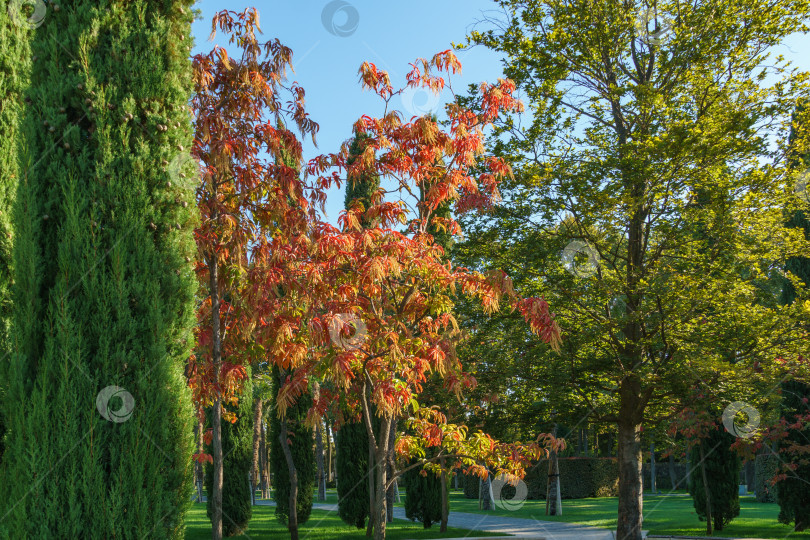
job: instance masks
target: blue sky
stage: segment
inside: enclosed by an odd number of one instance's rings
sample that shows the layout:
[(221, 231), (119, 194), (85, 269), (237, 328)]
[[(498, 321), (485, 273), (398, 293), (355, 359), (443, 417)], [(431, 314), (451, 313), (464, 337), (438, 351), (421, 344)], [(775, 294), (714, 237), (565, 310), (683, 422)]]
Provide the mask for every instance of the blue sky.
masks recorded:
[[(201, 11), (202, 18), (194, 23), (192, 30), (195, 40), (194, 53), (209, 51), (213, 45), (208, 39), (212, 15), (221, 9), (240, 11), (252, 5), (259, 10), (264, 39), (278, 38), (294, 51), (293, 62), (295, 73), (289, 76), (306, 89), (307, 109), (313, 120), (319, 123), (318, 148), (305, 140), (304, 152), (307, 159), (322, 153), (336, 151), (341, 143), (351, 136), (351, 125), (363, 114), (378, 116), (382, 111), (382, 102), (370, 92), (362, 91), (358, 81), (358, 68), (364, 60), (388, 71), (395, 87), (404, 86), (409, 63), (420, 57), (428, 57), (451, 46), (451, 42), (461, 43), (470, 28), (483, 17), (483, 12), (498, 8), (492, 0), (410, 0), (406, 1), (352, 0), (243, 1), (201, 0), (193, 6)], [(475, 48), (457, 53), (463, 65), (462, 75), (453, 80), (453, 90), (463, 94), (468, 83), (494, 80), (503, 74), (497, 54), (480, 47)], [(439, 99), (425, 93), (412, 94), (392, 103), (409, 116), (434, 109), (450, 99), (446, 91)], [(804, 36), (796, 36), (774, 51), (784, 55), (802, 69), (810, 72), (810, 40)], [(327, 205), (328, 220), (334, 224), (343, 205), (343, 191), (332, 190)], [(221, 39), (215, 39), (215, 43), (225, 44)]]

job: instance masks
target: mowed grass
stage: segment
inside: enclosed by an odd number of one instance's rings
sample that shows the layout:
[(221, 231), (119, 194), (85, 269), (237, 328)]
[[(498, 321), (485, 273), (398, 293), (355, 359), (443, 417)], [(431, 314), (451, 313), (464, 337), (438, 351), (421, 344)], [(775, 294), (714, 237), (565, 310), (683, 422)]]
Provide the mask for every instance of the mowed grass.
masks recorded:
[[(299, 528), (299, 535), (302, 540), (366, 539), (365, 529), (359, 530), (344, 524), (335, 512), (313, 509), (310, 519)], [(491, 536), (495, 535), (480, 532), (472, 534), (468, 530), (451, 528), (445, 533), (439, 533), (438, 524), (426, 530), (419, 524), (401, 520), (395, 520), (387, 525), (386, 538), (395, 540), (420, 539), (455, 538), (468, 536), (472, 538)], [(274, 513), (276, 507), (260, 505), (253, 506), (253, 514), (246, 534), (241, 537), (253, 540), (287, 540), (291, 537), (285, 526), (279, 523)], [(194, 503), (186, 518), (186, 540), (211, 540), (211, 526), (204, 503)], [(327, 502), (336, 502), (336, 496), (333, 495), (332, 500)]]
[[(688, 495), (644, 495), (644, 529), (656, 535), (706, 536), (706, 524), (698, 519), (692, 500)], [(498, 508), (491, 513), (498, 515), (552, 521), (575, 523), (611, 529), (616, 527), (618, 504), (617, 497), (588, 499), (562, 500), (563, 516), (545, 516), (545, 500), (529, 500), (520, 508), (512, 511)], [(715, 537), (789, 539), (810, 539), (810, 533), (794, 533), (791, 527), (778, 523), (777, 518), (780, 509), (776, 503), (758, 503), (752, 495), (740, 496), (741, 514), (721, 531), (714, 533)], [(466, 499), (461, 492), (455, 491), (451, 493), (450, 512), (486, 513), (478, 509), (478, 500)]]

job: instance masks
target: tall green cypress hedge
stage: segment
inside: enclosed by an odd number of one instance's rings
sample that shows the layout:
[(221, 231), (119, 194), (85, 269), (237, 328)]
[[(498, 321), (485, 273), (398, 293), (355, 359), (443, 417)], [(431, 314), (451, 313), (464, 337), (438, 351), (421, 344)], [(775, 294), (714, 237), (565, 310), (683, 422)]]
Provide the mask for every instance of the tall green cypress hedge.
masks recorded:
[[(238, 535), (247, 527), (252, 515), (252, 497), (249, 476), (252, 465), (253, 421), (253, 385), (249, 369), (237, 406), (223, 404), (223, 414), (226, 410), (235, 414), (236, 422), (223, 421), (221, 429), (222, 435), (223, 469), (222, 511), (223, 519), (223, 536), (228, 537)], [(213, 465), (206, 463), (205, 478), (207, 503), (206, 507), (209, 520), (212, 516), (213, 482)]]
[[(296, 503), (298, 526), (304, 524), (308, 519), (312, 510), (316, 469), (313, 430), (304, 424), (306, 413), (313, 403), (310, 394), (304, 394), (298, 398), (295, 404), (287, 409), (287, 429), (298, 481), (298, 490)], [(275, 393), (280, 385), (280, 376), (278, 368), (273, 366), (273, 375), (275, 391), (270, 413), (270, 463), (274, 481), (273, 497), (276, 503), (275, 513), (281, 523), (287, 526), (289, 518), (289, 504), (290, 484), (289, 471), (279, 438), (281, 422), (276, 413)]]
[[(14, 198), (20, 173), (18, 154), (20, 146), (20, 124), (24, 109), (24, 91), (28, 85), (30, 65), (29, 42), (31, 30), (19, 20), (13, 20), (10, 11), (4, 7), (0, 12), (0, 98), (3, 102), (0, 106), (0, 187), (0, 405), (4, 398), (9, 356), (8, 329), (11, 312), (11, 281), (12, 243), (13, 235), (11, 219)], [(5, 422), (2, 407), (0, 407), (0, 468), (4, 449)], [(0, 513), (4, 513), (3, 505), (0, 501)]]
[(31, 53), (35, 55), (22, 130), (22, 171), (14, 211), (12, 354), (4, 409), (9, 426), (5, 459), (8, 465), (0, 481), (12, 506), (3, 523), (13, 538), (182, 538), (191, 491), (192, 413), (183, 368), (193, 343), (195, 277), (187, 260), (195, 253), (193, 186), (179, 182), (168, 166), (189, 147), (193, 132), (186, 106), (191, 89), (189, 0), (73, 0), (60, 5), (48, 3), (45, 21), (31, 36)]
[[(804, 531), (810, 529), (810, 465), (806, 460), (806, 456), (797, 456), (794, 462), (796, 468), (778, 483), (778, 489), (776, 493), (776, 500), (780, 507), (779, 521), (786, 524), (793, 524), (796, 531)], [(810, 385), (801, 381), (793, 380), (788, 380), (781, 383), (782, 399), (780, 406), (782, 416), (790, 423), (795, 422), (796, 416), (807, 415), (810, 410)], [(786, 440), (781, 442), (782, 447), (786, 447), (791, 443), (803, 446), (810, 445), (810, 426), (802, 430), (796, 429), (789, 430)], [(790, 454), (782, 454), (782, 459), (789, 459)]]
[(365, 425), (361, 422), (349, 422), (343, 424), (336, 434), (336, 463), (338, 506), (338, 514), (343, 521), (360, 529), (365, 528), (365, 521), (369, 514), (368, 458), (369, 448), (368, 434)]
[[(704, 462), (711, 501), (711, 506), (714, 529), (719, 532), (740, 513), (739, 498), (739, 489), (741, 462), (739, 456), (730, 448), (736, 439), (721, 426), (716, 429), (711, 430), (708, 436), (702, 439)], [(701, 469), (699, 465), (690, 475), (689, 492), (693, 499), (695, 509), (701, 522), (706, 520), (706, 497)], [(701, 448), (697, 444), (691, 451), (691, 463), (701, 463)]]
[(402, 478), (406, 493), (404, 507), (407, 518), (413, 521), (421, 522), (425, 528), (430, 528), (432, 524), (441, 521), (442, 514), (441, 487), (441, 477), (432, 471), (424, 470), (420, 467), (416, 467), (405, 472)]

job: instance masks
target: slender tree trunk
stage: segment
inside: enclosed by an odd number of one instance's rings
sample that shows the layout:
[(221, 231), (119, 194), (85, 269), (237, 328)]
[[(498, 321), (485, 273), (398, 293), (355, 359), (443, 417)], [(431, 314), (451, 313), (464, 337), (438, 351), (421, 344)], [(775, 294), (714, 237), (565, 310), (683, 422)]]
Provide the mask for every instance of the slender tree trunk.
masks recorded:
[(619, 425), (618, 453), (619, 467), (619, 518), (617, 526), (617, 540), (641, 540), (641, 530), (643, 503), (642, 498), (642, 464), (640, 438), (641, 425), (630, 418), (623, 418)]
[(320, 421), (316, 425), (315, 438), (316, 436), (316, 452), (317, 472), (318, 490), (317, 501), (326, 501), (326, 482), (324, 466), (324, 456), (323, 433)]
[(656, 477), (655, 446), (654, 441), (650, 445), (650, 491), (653, 495), (657, 492)]
[(441, 515), (440, 532), (446, 532), (448, 524), (449, 505), (448, 492), (447, 471), (445, 465), (446, 465), (445, 458), (441, 457), (440, 461), (441, 471)]
[(386, 463), (388, 459), (389, 438), (390, 434), (392, 418), (383, 418), (381, 422), (375, 456), (375, 485), (374, 528), (374, 540), (385, 540), (386, 530), (386, 524), (387, 470)]
[(331, 430), (330, 425), (327, 418), (325, 423), (326, 441), (326, 450), (327, 472), (327, 478), (329, 482), (334, 481), (333, 472), (333, 450)]
[[(222, 540), (222, 500), (223, 478), (223, 461), (221, 427), (221, 399), (218, 394), (214, 400), (212, 408), (213, 481), (212, 492), (212, 540)], [(220, 298), (218, 286), (218, 265), (216, 255), (208, 258), (210, 281), (209, 281), (212, 315), (212, 358), (215, 382), (218, 382), (222, 362), (221, 355), (220, 308)], [(215, 212), (214, 220), (218, 219)]]
[(259, 476), (259, 459), (262, 425), (261, 427), (262, 409), (262, 399), (257, 397), (254, 401), (253, 422), (253, 430), (252, 463), (251, 470), (251, 494), (252, 504), (256, 505), (255, 494)]
[(290, 533), (291, 540), (298, 540), (297, 502), (298, 486), (298, 481), (297, 472), (288, 440), (287, 420), (286, 416), (281, 421), (279, 437), (287, 465), (290, 481), (289, 504), (288, 529)]
[[(389, 480), (394, 478), (396, 473), (394, 466), (395, 449), (394, 449), (396, 437), (397, 423), (397, 419), (392, 419), (388, 440), (388, 451), (386, 469), (387, 467), (387, 476)], [(386, 506), (387, 510), (386, 519), (387, 523), (392, 523), (394, 518), (394, 498), (395, 482), (391, 482), (386, 491)]]
[(492, 500), (491, 489), (491, 472), (488, 471), (488, 474), (486, 479), (482, 481), (480, 489), (479, 490), (482, 503), (483, 501), (482, 508), (484, 510), (492, 510), (494, 506), (494, 501)]
[(560, 479), (558, 457), (556, 451), (551, 451), (549, 457), (549, 469), (547, 489), (547, 515), (558, 516), (561, 510), (560, 491), (559, 485)]
[(673, 490), (678, 488), (678, 483), (677, 474), (675, 468), (674, 455), (670, 454), (668, 459), (669, 477), (670, 475), (671, 485)]
[(699, 445), (701, 461), (700, 465), (706, 501), (706, 508), (707, 536), (712, 536), (713, 532), (711, 495), (706, 472), (704, 448), (702, 439)]

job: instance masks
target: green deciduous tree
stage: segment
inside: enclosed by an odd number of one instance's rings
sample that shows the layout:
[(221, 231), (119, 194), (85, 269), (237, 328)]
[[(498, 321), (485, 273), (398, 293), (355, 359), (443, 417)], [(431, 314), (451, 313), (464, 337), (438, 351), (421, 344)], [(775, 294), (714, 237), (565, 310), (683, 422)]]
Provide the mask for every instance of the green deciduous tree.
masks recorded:
[(617, 539), (640, 540), (642, 519), (642, 429), (669, 415), (673, 396), (683, 396), (689, 383), (705, 384), (707, 393), (725, 386), (706, 383), (747, 376), (754, 362), (779, 355), (796, 356), (799, 330), (794, 323), (803, 308), (781, 309), (765, 278), (792, 256), (807, 252), (807, 241), (783, 226), (782, 208), (798, 205), (783, 158), (792, 108), (807, 89), (804, 77), (779, 60), (772, 73), (781, 84), (765, 85), (761, 78), (768, 48), (802, 27), (810, 6), (799, 0), (774, 4), (761, 0), (701, 0), (692, 4), (656, 3), (656, 10), (641, 2), (499, 0), (507, 19), (471, 35), (471, 40), (503, 53), (506, 75), (516, 82), (526, 100), (527, 115), (502, 122), (495, 153), (511, 159), (516, 178), (503, 184), (504, 203), (484, 217), (467, 219), (462, 228), (476, 245), (474, 255), (483, 265), (504, 268), (526, 293), (544, 295), (555, 308), (566, 339), (555, 376), (582, 405), (617, 425), (620, 487)]
[(191, 491), (192, 414), (182, 367), (191, 350), (196, 281), (186, 260), (194, 254), (192, 186), (178, 182), (167, 167), (192, 140), (187, 105), (191, 90), (189, 1), (110, 1), (102, 6), (91, 0), (77, 0), (61, 7), (48, 3), (44, 23), (31, 35), (30, 49), (35, 58), (21, 134), (20, 178), (15, 205), (14, 283), (11, 354), (5, 410), (9, 428), (3, 484), (11, 508), (2, 521), (15, 538), (182, 538)]
[[(247, 527), (252, 515), (252, 500), (250, 474), (252, 463), (253, 429), (253, 382), (248, 368), (247, 378), (244, 384), (237, 405), (223, 406), (228, 413), (233, 413), (236, 422), (227, 422), (222, 423), (223, 477), (222, 498), (223, 536), (228, 537), (241, 535)], [(212, 519), (213, 487), (213, 464), (206, 464), (205, 471), (206, 497), (206, 507), (208, 518)], [(209, 409), (209, 423), (211, 414)]]

